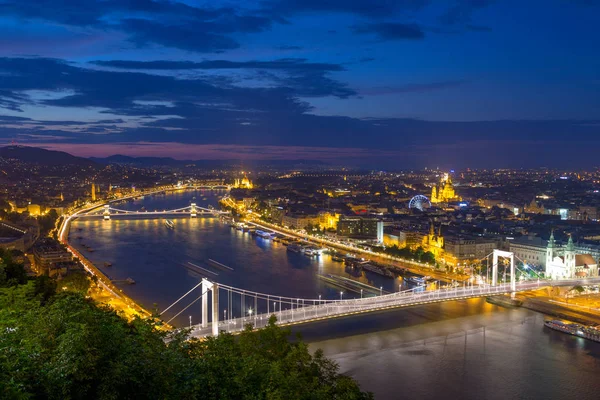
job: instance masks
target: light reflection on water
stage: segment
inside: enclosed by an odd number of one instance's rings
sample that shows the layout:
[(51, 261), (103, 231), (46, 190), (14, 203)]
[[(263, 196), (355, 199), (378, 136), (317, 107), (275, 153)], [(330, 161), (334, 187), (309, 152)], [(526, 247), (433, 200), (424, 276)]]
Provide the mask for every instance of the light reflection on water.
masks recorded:
[(372, 391), (379, 399), (571, 399), (591, 400), (598, 398), (600, 367), (600, 344), (551, 330), (543, 326), (544, 316), (524, 309), (504, 309), (486, 303), (483, 298), (464, 301), (435, 304), (409, 309), (297, 327), (311, 343), (311, 349), (322, 348), (327, 356), (338, 362), (342, 372), (357, 378), (364, 390)]
[[(280, 296), (311, 299), (323, 298), (338, 299), (340, 289), (329, 286), (318, 278), (318, 274), (330, 273), (350, 277), (342, 263), (334, 262), (328, 254), (315, 258), (287, 251), (287, 247), (278, 243), (235, 230), (215, 218), (201, 217), (193, 219), (181, 216), (174, 219), (176, 229), (170, 230), (164, 224), (164, 219), (120, 219), (116, 217), (109, 221), (98, 219), (82, 219), (74, 222), (71, 231), (71, 243), (75, 246), (113, 280), (122, 280), (131, 277), (137, 284), (122, 287), (125, 292), (145, 307), (152, 308), (155, 302), (161, 311), (199, 282), (202, 276), (188, 266), (190, 262), (212, 272), (204, 274), (211, 280), (245, 290), (254, 291)], [(182, 191), (119, 204), (117, 208), (134, 210), (175, 209), (188, 205), (194, 196), (199, 205), (216, 204), (216, 195), (209, 193)], [(402, 282), (401, 278), (389, 279), (369, 272), (354, 278), (386, 291), (397, 291)], [(193, 321), (200, 321), (199, 306), (192, 308), (175, 321), (182, 325), (189, 324), (188, 315), (192, 315)], [(227, 271), (216, 268), (208, 263), (209, 258), (235, 269)], [(360, 297), (360, 293), (344, 293), (344, 298)], [(235, 315), (239, 316), (241, 304), (233, 303)], [(84, 244), (94, 249), (91, 253), (85, 250)], [(183, 307), (195, 298), (190, 295), (188, 303), (182, 302)], [(105, 262), (113, 263), (112, 267), (104, 267)]]
[[(297, 327), (315, 350), (318, 346), (339, 363), (342, 371), (358, 379), (364, 389), (371, 390), (381, 399), (567, 399), (590, 400), (598, 398), (600, 370), (600, 345), (544, 328), (542, 315), (520, 309), (503, 309), (486, 303), (484, 299), (472, 299), (327, 321)], [(163, 309), (197, 283), (202, 277), (184, 266), (190, 261), (220, 274), (209, 278), (215, 281), (244, 289), (278, 295), (305, 298), (339, 298), (339, 289), (327, 287), (317, 277), (317, 273), (331, 273), (348, 276), (342, 264), (334, 262), (326, 255), (313, 260), (299, 254), (287, 252), (285, 246), (231, 229), (214, 218), (176, 218), (174, 231), (167, 229), (162, 220), (76, 220), (71, 230), (71, 241), (113, 279), (133, 278), (137, 283), (123, 288), (134, 299), (150, 309), (154, 302)], [(212, 192), (183, 191), (120, 204), (118, 208), (136, 210), (173, 209), (188, 206), (194, 196), (199, 205), (216, 204), (217, 196)], [(388, 291), (396, 290), (401, 282), (370, 274), (359, 279)], [(186, 326), (190, 314), (195, 324), (200, 320), (199, 304), (184, 313), (176, 322)], [(205, 263), (210, 258), (234, 268), (232, 272), (216, 270)], [(95, 250), (91, 253), (83, 250), (83, 242)], [(104, 261), (113, 262), (113, 267), (103, 267)], [(348, 293), (344, 296), (360, 296)]]

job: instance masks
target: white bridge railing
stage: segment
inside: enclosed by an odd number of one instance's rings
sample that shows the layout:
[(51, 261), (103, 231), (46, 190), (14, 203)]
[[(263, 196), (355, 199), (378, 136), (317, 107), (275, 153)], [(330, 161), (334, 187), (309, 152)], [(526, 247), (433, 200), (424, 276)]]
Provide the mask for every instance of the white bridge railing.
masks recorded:
[[(236, 318), (231, 318), (218, 321), (219, 331), (235, 333), (242, 331), (247, 324), (251, 324), (256, 328), (261, 328), (267, 325), (271, 315), (275, 315), (279, 325), (286, 325), (316, 321), (337, 317), (402, 307), (406, 307), (424, 304), (511, 293), (511, 287), (510, 283), (494, 286), (486, 285), (442, 288), (437, 290), (416, 292), (412, 290), (394, 293), (386, 295), (358, 299), (338, 300), (312, 300), (299, 299), (295, 302), (277, 301), (276, 295), (271, 298), (272, 307), (270, 312)], [(516, 292), (532, 290), (547, 286), (570, 286), (600, 284), (600, 278), (587, 278), (570, 280), (554, 281), (542, 280), (521, 282), (516, 284)], [(204, 328), (201, 324), (192, 326), (192, 337), (204, 337), (212, 334), (212, 323), (208, 323)]]

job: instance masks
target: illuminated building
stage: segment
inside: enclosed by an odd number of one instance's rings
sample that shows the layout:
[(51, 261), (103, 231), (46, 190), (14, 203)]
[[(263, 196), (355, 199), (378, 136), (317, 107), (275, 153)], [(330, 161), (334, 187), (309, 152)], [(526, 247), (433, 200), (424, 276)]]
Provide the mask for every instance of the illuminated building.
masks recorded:
[(91, 188), (91, 197), (92, 201), (96, 201), (96, 192), (95, 183), (92, 183)]
[(235, 179), (234, 187), (236, 188), (247, 189), (252, 189), (254, 186), (251, 180), (244, 174), (244, 176), (241, 180), (238, 178)]
[(374, 239), (378, 242), (383, 242), (384, 237), (383, 228), (383, 221), (376, 218), (365, 218), (357, 216), (342, 216), (339, 220), (337, 226), (337, 235), (353, 238), (357, 238)]
[(324, 212), (320, 212), (319, 215), (319, 225), (324, 229), (337, 229), (337, 226), (340, 218), (340, 214), (336, 213)]
[(456, 195), (450, 175), (447, 173), (445, 173), (439, 183), (432, 188), (432, 193), (430, 199), (431, 203), (445, 203), (455, 201), (461, 201), (462, 199), (460, 196)]
[(430, 230), (428, 235), (424, 236), (422, 242), (422, 246), (424, 250), (433, 253), (436, 259), (442, 257), (444, 254), (444, 239), (441, 233), (441, 224), (436, 233), (433, 222), (430, 222)]
[(546, 277), (553, 279), (570, 279), (578, 277), (594, 277), (598, 276), (598, 266), (596, 261), (591, 254), (577, 254), (572, 238), (570, 237), (561, 257), (558, 253), (553, 233), (552, 233), (548, 242), (546, 253)]

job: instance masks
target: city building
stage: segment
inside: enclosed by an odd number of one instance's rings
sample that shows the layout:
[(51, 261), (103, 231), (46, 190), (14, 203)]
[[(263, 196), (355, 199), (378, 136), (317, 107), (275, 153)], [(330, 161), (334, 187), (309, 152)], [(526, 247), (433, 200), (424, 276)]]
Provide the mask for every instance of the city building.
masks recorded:
[(287, 214), (283, 216), (282, 220), (282, 224), (287, 227), (295, 229), (306, 229), (307, 226), (311, 225), (315, 227), (319, 225), (320, 217), (315, 215), (297, 214), (291, 213), (292, 214)]
[(39, 241), (33, 248), (34, 261), (36, 270), (41, 274), (47, 274), (52, 277), (57, 275), (64, 276), (68, 270), (68, 266), (73, 262), (73, 256), (55, 240), (48, 238), (46, 238)]
[(252, 182), (247, 176), (245, 173), (243, 179), (236, 178), (234, 182), (234, 186), (235, 188), (246, 189), (253, 189), (254, 186)]
[(453, 185), (451, 177), (447, 172), (442, 177), (439, 183), (433, 186), (430, 200), (432, 204), (433, 203), (444, 203), (456, 201), (460, 201), (463, 199), (456, 194)]
[(383, 227), (384, 227), (383, 221), (376, 218), (371, 218), (356, 216), (341, 216), (337, 225), (337, 234), (340, 236), (359, 239), (373, 239), (380, 243), (383, 243), (384, 237)]
[(548, 242), (537, 236), (523, 236), (509, 241), (509, 251), (514, 253), (517, 262), (521, 261), (529, 265), (540, 267), (544, 269), (546, 268), (546, 254)]
[(320, 225), (322, 229), (337, 229), (337, 226), (340, 218), (340, 214), (326, 211), (323, 211), (319, 212), (319, 225)]
[(433, 253), (437, 260), (444, 255), (444, 239), (441, 232), (441, 224), (438, 228), (436, 233), (435, 228), (433, 222), (430, 222), (430, 229), (428, 235), (424, 236), (422, 242), (422, 246), (424, 250)]
[(548, 242), (546, 257), (546, 277), (553, 279), (570, 279), (578, 277), (594, 277), (598, 276), (598, 266), (596, 261), (591, 254), (578, 254), (571, 236), (561, 256), (555, 245), (555, 241), (553, 233), (552, 233)]
[(496, 238), (474, 237), (468, 237), (460, 236), (458, 237), (450, 237), (445, 239), (444, 259), (441, 261), (445, 261), (448, 264), (454, 266), (464, 265), (472, 263), (478, 263), (491, 253), (492, 253), (494, 249), (499, 248), (499, 240)]

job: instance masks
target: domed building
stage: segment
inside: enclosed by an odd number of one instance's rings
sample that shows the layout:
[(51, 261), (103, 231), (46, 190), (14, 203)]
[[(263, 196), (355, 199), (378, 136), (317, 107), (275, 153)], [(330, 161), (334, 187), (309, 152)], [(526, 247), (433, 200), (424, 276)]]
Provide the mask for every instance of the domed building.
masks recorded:
[(437, 185), (433, 186), (432, 191), (431, 197), (430, 199), (431, 203), (444, 203), (456, 201), (460, 201), (463, 199), (456, 194), (453, 185), (452, 180), (449, 174), (445, 173)]
[(235, 179), (234, 186), (236, 188), (247, 189), (251, 189), (254, 187), (252, 182), (244, 173), (244, 177), (240, 180), (239, 178)]

